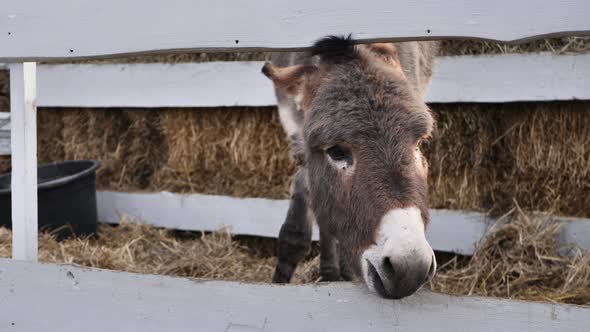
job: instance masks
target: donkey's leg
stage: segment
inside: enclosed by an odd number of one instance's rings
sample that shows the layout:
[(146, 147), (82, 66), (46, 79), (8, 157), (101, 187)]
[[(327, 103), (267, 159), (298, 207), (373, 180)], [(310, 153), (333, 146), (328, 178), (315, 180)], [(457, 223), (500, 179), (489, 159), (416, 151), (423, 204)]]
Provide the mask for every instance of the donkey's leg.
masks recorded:
[(277, 252), (278, 262), (272, 280), (273, 283), (289, 283), (298, 263), (304, 258), (310, 247), (312, 232), (312, 222), (308, 216), (308, 210), (307, 197), (303, 170), (299, 170), (296, 175), (293, 183), (290, 204), (286, 219), (280, 230), (277, 247)]
[(336, 281), (340, 280), (340, 261), (339, 254), (338, 241), (332, 235), (327, 232), (320, 230), (320, 276), (322, 281)]
[(354, 275), (355, 275), (349, 264), (350, 264), (350, 262), (344, 259), (344, 255), (340, 254), (340, 276), (342, 280), (347, 281), (351, 281), (354, 279)]
[(339, 281), (337, 280), (352, 281), (354, 278), (354, 273), (345, 257), (341, 252), (340, 247), (340, 243), (332, 236), (329, 233), (320, 231), (320, 274), (322, 281)]

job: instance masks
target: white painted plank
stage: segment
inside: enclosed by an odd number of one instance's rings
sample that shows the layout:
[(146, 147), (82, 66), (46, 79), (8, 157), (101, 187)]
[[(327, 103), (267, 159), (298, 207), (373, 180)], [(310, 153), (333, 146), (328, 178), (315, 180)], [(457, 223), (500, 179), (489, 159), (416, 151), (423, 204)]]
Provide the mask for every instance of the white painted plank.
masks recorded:
[[(185, 230), (214, 231), (226, 226), (233, 234), (277, 237), (288, 208), (288, 201), (256, 198), (237, 198), (225, 196), (194, 194), (185, 195), (165, 192), (155, 193), (129, 193), (101, 191), (96, 194), (99, 221), (118, 224), (122, 217), (128, 217), (154, 226)], [(489, 219), (482, 213), (453, 210), (431, 209), (431, 220), (427, 232), (427, 237), (431, 245), (435, 250), (468, 255), (472, 254), (489, 227), (495, 221)], [(566, 223), (558, 238), (563, 243), (572, 243), (584, 248), (590, 249), (590, 219), (558, 218)], [(314, 229), (313, 239), (318, 241), (318, 231)]]
[(202, 63), (160, 64), (156, 63), (140, 64), (60, 65), (42, 65), (39, 69), (39, 107), (206, 107), (239, 106), (265, 106), (277, 104), (272, 84), (261, 72), (264, 62), (209, 62)]
[(5, 304), (0, 311), (0, 329), (8, 331), (57, 331), (66, 332), (83, 331), (92, 332), (115, 331), (212, 331), (283, 331), (475, 331), (479, 332), (520, 331), (549, 332), (584, 331), (589, 324), (590, 307), (516, 301), (477, 297), (458, 297), (424, 291), (399, 301), (381, 299), (367, 290), (363, 284), (339, 283), (294, 286), (290, 285), (248, 284), (234, 282), (200, 281), (183, 278), (134, 274), (76, 267), (68, 265), (50, 265), (0, 260), (0, 297)]
[(12, 129), (11, 133), (12, 165), (11, 189), (12, 207), (12, 227), (13, 231), (12, 244), (12, 255), (14, 259), (37, 261), (37, 229), (38, 225), (37, 218), (37, 192), (36, 119), (36, 63), (31, 63), (11, 64), (10, 73), (11, 112)]
[[(39, 67), (39, 106), (46, 107), (206, 107), (229, 106), (268, 106), (277, 103), (271, 82), (259, 72), (264, 62), (211, 62), (207, 63), (157, 64), (43, 65)], [(570, 55), (542, 54), (511, 54), (505, 55), (440, 57), (427, 100), (431, 103), (464, 102), (499, 102), (565, 100), (581, 100), (590, 99), (590, 54)]]
[[(489, 228), (495, 220), (491, 220), (482, 213), (457, 210), (434, 209), (430, 209), (430, 222), (427, 229), (427, 239), (429, 243), (434, 250), (459, 254), (464, 255), (472, 255)], [(590, 227), (590, 222), (587, 226)]]
[(587, 18), (589, 7), (588, 0), (568, 0), (548, 1), (540, 5), (534, 0), (509, 1), (465, 0), (448, 1), (378, 0), (364, 2), (362, 6), (355, 0), (299, 0), (267, 0), (251, 1), (219, 0), (213, 5), (208, 2), (188, 0), (169, 0), (165, 2), (134, 0), (122, 1), (114, 0), (67, 0), (55, 1), (19, 0), (4, 0), (0, 10), (0, 60), (16, 61), (25, 59), (34, 60), (52, 58), (65, 58), (164, 50), (225, 48), (230, 49), (292, 48), (309, 46), (312, 41), (327, 34), (355, 33), (355, 38), (363, 40), (381, 40), (395, 38), (475, 37), (502, 40), (516, 40), (529, 37), (557, 34), (589, 34), (590, 22)]
[(588, 219), (581, 220), (576, 218), (564, 217), (560, 217), (559, 220), (565, 223), (565, 227), (563, 227), (561, 233), (559, 234), (558, 241), (565, 243), (572, 243), (577, 245), (583, 248), (590, 249), (590, 220)]
[(516, 54), (444, 57), (439, 58), (438, 64), (434, 74), (432, 85), (427, 96), (427, 101), (435, 103), (473, 102), (487, 103), (493, 102), (538, 101), (563, 100), (590, 100), (590, 54), (568, 55), (555, 55), (548, 53), (537, 54)]
[[(253, 235), (269, 237), (276, 237), (284, 220), (289, 203), (285, 200), (275, 200), (260, 198), (251, 198), (243, 199), (225, 196), (194, 194), (185, 195), (167, 192), (153, 193), (128, 193), (105, 191), (96, 193), (99, 221), (114, 223), (118, 223), (122, 216), (128, 216), (147, 223), (151, 225), (183, 230), (194, 230), (213, 231), (226, 226), (233, 234)], [(313, 239), (318, 239), (318, 234), (315, 230)], [(174, 218), (170, 218), (171, 211), (175, 211)]]

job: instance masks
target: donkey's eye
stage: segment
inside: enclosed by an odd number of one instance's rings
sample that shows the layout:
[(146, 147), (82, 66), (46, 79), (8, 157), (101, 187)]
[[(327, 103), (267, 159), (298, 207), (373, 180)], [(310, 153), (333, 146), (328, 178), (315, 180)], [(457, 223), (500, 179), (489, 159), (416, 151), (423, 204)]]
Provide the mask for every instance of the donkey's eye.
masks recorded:
[(335, 145), (325, 150), (326, 153), (330, 158), (331, 159), (336, 162), (345, 162), (349, 165), (352, 164), (353, 160), (351, 151), (347, 148), (340, 145)]

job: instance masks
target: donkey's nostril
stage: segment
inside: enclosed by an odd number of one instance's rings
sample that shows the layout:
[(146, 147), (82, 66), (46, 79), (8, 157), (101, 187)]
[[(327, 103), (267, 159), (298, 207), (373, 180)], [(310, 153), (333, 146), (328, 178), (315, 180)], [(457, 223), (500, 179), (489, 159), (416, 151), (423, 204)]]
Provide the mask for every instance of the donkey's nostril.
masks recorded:
[(377, 270), (369, 260), (366, 260), (368, 271), (368, 277), (372, 284), (375, 291), (379, 294), (384, 297), (387, 297), (387, 292), (383, 283), (383, 282), (378, 273)]
[(436, 264), (433, 259), (430, 263), (425, 260), (416, 259), (410, 262), (406, 259), (398, 259), (396, 262), (395, 257), (389, 256), (378, 259), (378, 264), (374, 264), (368, 259), (366, 259), (366, 279), (370, 287), (374, 289), (378, 294), (385, 298), (394, 299), (399, 299), (411, 295), (432, 277), (436, 270)]
[(385, 257), (382, 262), (382, 267), (383, 277), (392, 280), (394, 279), (395, 271), (394, 267), (389, 257)]

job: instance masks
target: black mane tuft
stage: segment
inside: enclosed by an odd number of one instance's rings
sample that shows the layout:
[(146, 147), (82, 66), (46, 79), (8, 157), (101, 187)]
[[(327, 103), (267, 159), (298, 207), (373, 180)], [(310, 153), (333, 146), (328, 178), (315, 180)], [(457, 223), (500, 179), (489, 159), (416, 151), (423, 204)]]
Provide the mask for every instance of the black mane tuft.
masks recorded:
[(356, 57), (356, 54), (351, 33), (347, 36), (334, 36), (336, 35), (327, 36), (315, 42), (311, 49), (311, 56), (319, 55), (322, 61), (337, 62), (342, 62), (350, 60)]

